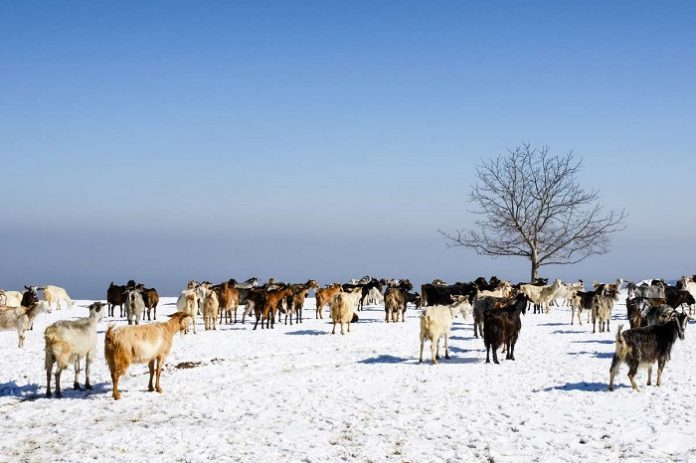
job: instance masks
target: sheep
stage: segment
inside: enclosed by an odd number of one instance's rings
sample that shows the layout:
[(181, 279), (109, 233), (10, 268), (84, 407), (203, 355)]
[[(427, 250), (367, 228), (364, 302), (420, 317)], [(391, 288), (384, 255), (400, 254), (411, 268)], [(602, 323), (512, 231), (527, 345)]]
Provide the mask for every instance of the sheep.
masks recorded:
[(61, 302), (64, 302), (68, 308), (74, 305), (73, 301), (68, 295), (65, 289), (57, 286), (51, 285), (46, 285), (43, 289), (44, 293), (44, 297), (50, 306), (55, 302), (56, 306), (56, 309), (61, 309)]
[(134, 324), (139, 325), (145, 309), (144, 301), (141, 292), (136, 289), (131, 289), (126, 291), (126, 299), (124, 304), (129, 325)]
[(487, 354), (486, 359), (486, 363), (490, 363), (489, 353), (492, 347), (493, 353), (493, 360), (498, 365), (497, 350), (502, 344), (505, 347), (506, 359), (515, 361), (514, 350), (521, 328), (521, 323), (520, 314), (526, 313), (526, 308), (529, 301), (527, 297), (523, 294), (519, 294), (510, 304), (497, 310), (489, 310), (484, 313), (484, 329), (483, 336)]
[(635, 376), (639, 367), (647, 367), (648, 371), (647, 386), (651, 385), (652, 368), (654, 363), (658, 363), (657, 386), (661, 386), (661, 377), (665, 364), (670, 358), (672, 348), (677, 338), (684, 340), (688, 318), (687, 314), (674, 311), (670, 319), (667, 323), (622, 331), (623, 325), (619, 325), (616, 337), (616, 346), (610, 369), (609, 386), (610, 391), (614, 391), (614, 379), (621, 364), (625, 363), (629, 366), (628, 376), (634, 391), (640, 391), (635, 381)]
[[(141, 326), (124, 326), (116, 328), (112, 325), (106, 330), (104, 350), (106, 360), (111, 376), (113, 387), (113, 398), (118, 401), (121, 397), (118, 385), (120, 377), (124, 375), (131, 363), (147, 363), (149, 368), (149, 379), (148, 390), (162, 393), (160, 378), (163, 364), (171, 349), (174, 334), (178, 331), (184, 330), (193, 318), (190, 313), (176, 312), (165, 322), (158, 322)], [(156, 383), (153, 388), (153, 377), (156, 370)]]
[(333, 299), (335, 295), (341, 291), (341, 286), (339, 283), (335, 283), (324, 288), (320, 288), (315, 291), (316, 307), (316, 314), (315, 318), (319, 319), (323, 319), (323, 309), (324, 305), (329, 305)]
[(443, 305), (428, 306), (421, 315), (420, 320), (420, 352), (419, 363), (423, 363), (423, 356), (424, 344), (426, 340), (430, 340), (431, 350), (431, 361), (433, 365), (439, 363), (439, 341), (444, 336), (445, 358), (449, 360), (448, 339), (454, 317), (459, 313), (465, 313), (463, 307), (467, 305), (471, 307), (467, 296), (452, 296), (454, 303), (447, 306)]
[(46, 313), (50, 313), (51, 309), (45, 301), (39, 301), (30, 307), (18, 306), (20, 307), (8, 306), (0, 306), (0, 331), (5, 330), (17, 330), (19, 339), (18, 347), (21, 348), (24, 346), (25, 334), (26, 330), (30, 328), (34, 320), (39, 314)]
[(359, 302), (362, 296), (362, 290), (360, 287), (356, 287), (350, 292), (340, 292), (333, 297), (330, 307), (330, 315), (333, 321), (333, 328), (331, 334), (335, 334), (336, 324), (339, 323), (341, 328), (341, 335), (344, 335), (344, 324), (347, 324), (347, 330), (350, 334), (350, 325), (354, 320), (354, 313), (355, 307)]
[(60, 382), (61, 373), (70, 365), (74, 365), (75, 372), (74, 389), (80, 390), (79, 380), (80, 364), (81, 357), (85, 357), (85, 389), (92, 389), (89, 376), (91, 363), (96, 358), (97, 336), (97, 325), (104, 315), (103, 307), (107, 304), (100, 302), (95, 302), (89, 306), (89, 317), (73, 320), (65, 320), (56, 322), (47, 327), (44, 332), (45, 350), (45, 365), (47, 380), (46, 397), (51, 397), (51, 379), (54, 362), (56, 366), (55, 381), (56, 398), (62, 398)]
[[(194, 289), (188, 289), (181, 291), (180, 295), (177, 300), (176, 306), (178, 312), (184, 312), (190, 314), (192, 319), (191, 324), (193, 328), (193, 333), (196, 334), (196, 319), (198, 307), (197, 306), (197, 297)], [(183, 328), (184, 334), (188, 334), (189, 330), (189, 326), (187, 325)]]
[(220, 306), (218, 298), (218, 293), (215, 291), (209, 291), (206, 295), (203, 305), (203, 316), (204, 320), (205, 330), (216, 330), (216, 326), (218, 314), (218, 311)]

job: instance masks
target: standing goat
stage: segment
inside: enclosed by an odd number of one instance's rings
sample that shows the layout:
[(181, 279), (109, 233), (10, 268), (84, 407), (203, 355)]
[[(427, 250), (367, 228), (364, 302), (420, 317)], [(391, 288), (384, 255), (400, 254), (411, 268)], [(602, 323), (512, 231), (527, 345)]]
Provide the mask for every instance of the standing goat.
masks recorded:
[(204, 324), (205, 330), (216, 330), (216, 326), (220, 304), (219, 305), (218, 294), (216, 291), (209, 291), (206, 295), (204, 300), (203, 307), (203, 312)]
[(426, 340), (430, 340), (431, 350), (431, 358), (432, 364), (437, 364), (439, 359), (439, 347), (440, 339), (444, 337), (445, 354), (445, 358), (449, 360), (448, 339), (453, 320), (457, 314), (467, 310), (462, 307), (466, 306), (471, 307), (467, 296), (451, 296), (456, 301), (449, 306), (439, 305), (429, 306), (425, 308), (420, 318), (420, 353), (419, 362), (423, 363), (423, 356), (424, 344)]
[[(163, 392), (160, 383), (161, 369), (171, 349), (174, 334), (186, 328), (192, 318), (189, 313), (175, 312), (167, 322), (158, 322), (141, 326), (124, 326), (117, 328), (111, 326), (106, 330), (104, 353), (111, 375), (113, 387), (113, 399), (118, 400), (121, 396), (118, 386), (120, 377), (124, 375), (131, 363), (147, 363), (149, 368), (149, 378), (148, 391)], [(153, 378), (156, 370), (156, 383), (153, 388)]]
[(69, 296), (64, 288), (52, 285), (46, 285), (43, 289), (44, 293), (44, 297), (50, 307), (55, 301), (56, 309), (61, 309), (61, 302), (65, 303), (67, 308), (68, 308), (74, 305), (73, 301)]
[(526, 309), (529, 299), (523, 294), (519, 294), (512, 303), (502, 308), (495, 310), (487, 310), (484, 314), (484, 342), (487, 354), (486, 359), (486, 363), (490, 363), (489, 353), (492, 347), (493, 353), (493, 360), (498, 365), (497, 350), (501, 345), (505, 347), (506, 355), (506, 359), (515, 360), (514, 355), (514, 351), (521, 327), (521, 321), (520, 314), (526, 313)]
[(638, 386), (635, 381), (635, 376), (640, 366), (647, 367), (648, 371), (647, 386), (651, 385), (651, 380), (653, 364), (657, 361), (658, 369), (656, 386), (660, 386), (663, 369), (670, 357), (672, 348), (677, 338), (684, 340), (688, 318), (685, 313), (679, 313), (675, 311), (667, 323), (622, 331), (623, 326), (619, 325), (616, 337), (616, 349), (610, 369), (610, 374), (608, 390), (614, 390), (614, 379), (622, 362), (629, 366), (628, 377), (635, 392), (639, 390)]
[(69, 365), (74, 365), (75, 372), (74, 389), (80, 390), (79, 380), (80, 364), (81, 357), (85, 357), (85, 389), (92, 389), (89, 376), (91, 364), (96, 357), (97, 337), (97, 325), (104, 315), (103, 307), (107, 304), (100, 302), (95, 302), (89, 306), (89, 317), (73, 320), (65, 320), (56, 322), (46, 328), (44, 333), (45, 347), (45, 365), (47, 380), (46, 396), (51, 398), (51, 379), (54, 362), (56, 366), (55, 381), (56, 398), (62, 397), (60, 382), (61, 374)]
[(0, 306), (0, 331), (5, 330), (17, 330), (19, 340), (18, 347), (22, 348), (24, 344), (26, 330), (32, 325), (35, 318), (41, 313), (52, 312), (45, 301), (39, 301), (30, 307), (18, 306), (20, 307), (4, 306)]
[(128, 323), (128, 325), (134, 324), (139, 325), (145, 309), (144, 301), (141, 292), (136, 288), (126, 291), (125, 307)]

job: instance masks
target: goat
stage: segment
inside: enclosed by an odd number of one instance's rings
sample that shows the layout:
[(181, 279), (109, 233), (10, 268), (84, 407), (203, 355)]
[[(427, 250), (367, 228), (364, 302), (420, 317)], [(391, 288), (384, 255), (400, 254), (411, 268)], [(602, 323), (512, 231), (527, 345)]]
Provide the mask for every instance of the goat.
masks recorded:
[[(696, 282), (694, 282), (692, 278), (684, 276), (677, 282), (676, 288), (688, 291), (692, 297), (696, 298)], [(695, 304), (691, 304), (689, 307), (689, 315), (693, 314)]]
[(440, 284), (423, 284), (421, 287), (422, 306), (437, 305), (448, 305), (451, 301), (451, 296), (457, 295), (468, 296), (473, 299), (479, 288), (472, 282), (466, 283), (456, 282), (456, 284), (444, 286)]
[(534, 313), (537, 313), (537, 307), (539, 307), (539, 312), (549, 313), (549, 305), (552, 300), (555, 300), (557, 293), (561, 290), (562, 284), (560, 280), (556, 279), (552, 285), (543, 286), (539, 286), (531, 284), (524, 284), (520, 286), (520, 289), (531, 302), (535, 304)]
[[(188, 313), (191, 317), (191, 324), (193, 328), (193, 333), (196, 334), (196, 326), (197, 304), (197, 298), (195, 293), (195, 289), (186, 289), (181, 292), (176, 304), (177, 312), (183, 312)], [(189, 330), (188, 324), (183, 328), (184, 334), (188, 334)]]
[(483, 333), (484, 314), (488, 311), (498, 309), (503, 307), (510, 303), (510, 300), (506, 298), (487, 297), (475, 298), (473, 304), (473, 319), (474, 337), (478, 338), (480, 333), (481, 337)]
[(675, 311), (669, 321), (663, 324), (632, 329), (622, 332), (623, 325), (619, 325), (616, 337), (616, 349), (612, 361), (608, 388), (611, 392), (614, 388), (614, 379), (622, 362), (629, 366), (628, 377), (635, 392), (639, 390), (634, 378), (640, 366), (647, 367), (648, 373), (647, 386), (651, 385), (652, 367), (656, 361), (658, 365), (657, 381), (655, 385), (660, 386), (662, 373), (666, 363), (670, 358), (672, 348), (677, 338), (684, 340), (688, 318), (685, 313), (679, 313)]
[(506, 355), (506, 359), (515, 361), (514, 354), (514, 350), (521, 328), (521, 321), (520, 314), (526, 313), (526, 308), (529, 301), (525, 294), (521, 293), (515, 298), (511, 304), (497, 310), (488, 310), (483, 314), (484, 318), (484, 331), (483, 336), (487, 354), (486, 359), (486, 363), (490, 363), (489, 354), (492, 347), (493, 351), (493, 360), (498, 365), (497, 350), (501, 345), (505, 345)]
[(261, 328), (264, 329), (264, 320), (267, 328), (274, 328), (276, 310), (279, 304), (285, 298), (292, 295), (292, 289), (288, 287), (266, 292), (264, 304), (254, 304), (254, 310), (256, 319), (253, 330), (257, 328), (259, 321), (261, 321)]
[(372, 288), (369, 292), (366, 300), (366, 304), (369, 305), (383, 305), (384, 303), (384, 297), (380, 291), (376, 288)]
[(73, 320), (65, 320), (56, 322), (47, 327), (44, 332), (45, 350), (45, 365), (47, 381), (46, 397), (51, 397), (51, 378), (54, 364), (56, 364), (55, 381), (56, 398), (62, 398), (60, 382), (61, 373), (70, 365), (74, 365), (75, 372), (74, 389), (80, 390), (79, 379), (81, 357), (85, 359), (85, 389), (92, 389), (90, 381), (90, 368), (92, 361), (96, 358), (97, 338), (97, 325), (104, 315), (103, 307), (107, 304), (100, 302), (95, 302), (89, 306), (89, 317)]
[(125, 301), (125, 291), (128, 289), (127, 286), (121, 285), (115, 285), (113, 280), (107, 290), (108, 316), (113, 317), (114, 315), (114, 310), (115, 306), (119, 306), (120, 312), (120, 316), (123, 317), (124, 316), (123, 309), (123, 305)]
[(335, 334), (336, 324), (339, 323), (341, 335), (344, 335), (344, 324), (347, 324), (347, 330), (350, 334), (350, 325), (354, 320), (354, 313), (355, 307), (359, 302), (362, 296), (362, 292), (361, 288), (357, 287), (350, 292), (339, 292), (332, 299), (330, 307), (330, 315), (333, 322), (333, 328), (331, 334)]
[(665, 323), (672, 319), (678, 312), (670, 306), (665, 304), (658, 304), (660, 305), (655, 305), (649, 308), (645, 316), (645, 319), (648, 326), (660, 325)]
[(631, 329), (647, 326), (647, 320), (646, 316), (651, 307), (650, 299), (642, 298), (627, 298), (626, 300), (627, 318)]
[[(24, 307), (30, 307), (34, 304), (39, 301), (38, 294), (37, 290), (41, 289), (34, 285), (28, 287), (25, 285), (24, 287), (26, 291), (23, 293), (22, 298), (19, 304)], [(49, 306), (50, 308), (50, 301)]]
[[(124, 326), (116, 328), (110, 325), (106, 332), (104, 350), (106, 361), (110, 371), (113, 387), (113, 398), (118, 401), (121, 397), (118, 385), (120, 377), (124, 375), (131, 363), (147, 363), (149, 368), (149, 379), (148, 390), (161, 393), (160, 379), (162, 366), (171, 349), (173, 337), (176, 332), (186, 329), (192, 317), (189, 313), (175, 312), (167, 322), (158, 322), (141, 326)], [(153, 378), (156, 369), (156, 383), (153, 388)]]
[(444, 336), (445, 358), (449, 360), (448, 339), (454, 317), (458, 313), (462, 312), (464, 306), (469, 305), (468, 297), (464, 296), (452, 296), (456, 299), (454, 303), (447, 306), (442, 305), (430, 306), (425, 309), (421, 315), (420, 320), (420, 355), (419, 362), (423, 363), (423, 356), (424, 344), (426, 340), (430, 340), (431, 352), (431, 360), (432, 364), (437, 364), (439, 359), (439, 341)]
[(315, 291), (316, 307), (316, 314), (315, 318), (319, 319), (323, 319), (323, 307), (330, 304), (336, 294), (338, 294), (342, 289), (340, 283), (335, 283), (324, 288), (320, 288)]
[(661, 284), (651, 285), (646, 284), (636, 285), (635, 283), (629, 282), (627, 286), (627, 294), (629, 298), (643, 297), (646, 298), (665, 298), (665, 289), (664, 284), (660, 283)]
[[(145, 288), (144, 285), (139, 285), (139, 289), (141, 292), (144, 303), (144, 305), (147, 310), (147, 315), (148, 321), (156, 320), (156, 314), (157, 306), (159, 302), (159, 294), (155, 288)], [(145, 317), (145, 312), (143, 312), (143, 321)]]
[(300, 324), (303, 320), (303, 315), (302, 313), (305, 299), (310, 289), (317, 289), (319, 286), (316, 280), (310, 279), (304, 284), (294, 284), (290, 286), (292, 290), (292, 295), (286, 298), (286, 303), (287, 307), (285, 319), (285, 324), (288, 324), (288, 315), (290, 319), (290, 325), (292, 325), (293, 313), (295, 316), (295, 322)]
[(56, 306), (56, 310), (61, 308), (61, 302), (64, 302), (68, 308), (74, 305), (72, 300), (67, 293), (65, 289), (57, 286), (51, 285), (46, 285), (43, 289), (44, 293), (44, 297), (50, 306), (55, 302)]
[(611, 314), (615, 302), (619, 300), (619, 290), (614, 287), (608, 285), (603, 287), (601, 286), (597, 289), (592, 302), (592, 313), (593, 333), (595, 333), (596, 326), (596, 322), (599, 321), (599, 332), (609, 331), (610, 325)]
[(219, 315), (220, 318), (219, 323), (223, 323), (223, 315), (226, 324), (233, 323), (237, 323), (237, 311), (239, 306), (240, 294), (240, 290), (230, 285), (229, 281), (213, 287), (212, 288), (215, 292), (216, 290), (219, 301), (219, 306), (220, 310)]
[(26, 330), (31, 326), (34, 320), (40, 313), (51, 313), (50, 306), (44, 301), (39, 301), (30, 307), (18, 306), (20, 307), (6, 306), (0, 306), (0, 330), (17, 330), (19, 340), (18, 347), (22, 348), (24, 344)]
[(143, 297), (139, 290), (134, 288), (126, 291), (126, 299), (124, 303), (128, 322), (128, 325), (134, 324), (139, 325), (145, 308)]
[(215, 291), (209, 291), (206, 295), (203, 305), (203, 312), (204, 324), (205, 330), (216, 330), (216, 325), (218, 316), (218, 312), (220, 305), (218, 297), (218, 293)]
[(23, 293), (19, 291), (13, 291), (7, 290), (9, 291), (3, 291), (5, 298), (3, 305), (10, 307), (20, 307), (23, 296)]
[(413, 288), (408, 280), (402, 280), (398, 286), (394, 286), (388, 287), (384, 295), (385, 305), (385, 322), (389, 323), (390, 317), (393, 322), (397, 322), (400, 314), (401, 314), (401, 321), (405, 322), (405, 314), (407, 307), (407, 303), (410, 301), (416, 302), (417, 294), (409, 294), (408, 290)]

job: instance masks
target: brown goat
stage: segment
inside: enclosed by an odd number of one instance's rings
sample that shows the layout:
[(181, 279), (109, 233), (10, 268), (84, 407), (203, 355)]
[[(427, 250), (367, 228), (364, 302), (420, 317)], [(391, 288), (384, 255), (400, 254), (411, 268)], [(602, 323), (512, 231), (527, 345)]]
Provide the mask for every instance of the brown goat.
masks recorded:
[(261, 320), (261, 327), (264, 328), (264, 320), (267, 328), (274, 328), (276, 310), (278, 306), (282, 301), (285, 298), (292, 295), (292, 290), (290, 287), (287, 287), (275, 290), (266, 292), (264, 305), (256, 304), (254, 306), (254, 310), (256, 318), (256, 321), (253, 329), (256, 330), (259, 320)]
[(323, 319), (323, 315), (322, 310), (325, 305), (329, 305), (333, 299), (335, 295), (342, 291), (342, 287), (339, 283), (335, 283), (331, 285), (324, 288), (320, 288), (316, 290), (315, 294), (316, 304), (316, 319)]
[[(188, 326), (192, 318), (190, 314), (182, 312), (175, 312), (168, 321), (136, 326), (109, 327), (106, 332), (104, 353), (111, 375), (113, 386), (113, 398), (117, 400), (121, 397), (118, 387), (119, 378), (124, 375), (131, 363), (147, 363), (149, 368), (149, 379), (148, 390), (161, 393), (160, 379), (162, 366), (171, 349), (174, 334)], [(156, 369), (156, 383), (153, 388), (153, 378)]]
[[(217, 292), (220, 306), (219, 308), (220, 312), (220, 318), (219, 323), (223, 323), (223, 315), (225, 319), (225, 323), (229, 324), (233, 322), (237, 324), (237, 308), (238, 310), (240, 296), (237, 288), (230, 286), (229, 282), (225, 282), (212, 288)], [(232, 313), (235, 315), (233, 319)]]

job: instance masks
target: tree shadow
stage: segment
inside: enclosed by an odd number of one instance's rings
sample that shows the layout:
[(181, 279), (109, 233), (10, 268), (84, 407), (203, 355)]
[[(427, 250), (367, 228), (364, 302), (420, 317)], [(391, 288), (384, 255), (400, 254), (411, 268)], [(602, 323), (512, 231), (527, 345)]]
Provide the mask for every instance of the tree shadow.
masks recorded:
[(306, 335), (313, 336), (324, 335), (328, 334), (328, 333), (324, 331), (308, 329), (309, 330), (304, 330), (289, 332), (284, 333), (287, 335)]
[[(549, 387), (541, 390), (544, 392), (549, 392), (558, 390), (565, 391), (576, 391), (591, 392), (608, 391), (608, 383), (588, 382), (580, 382), (576, 383), (568, 383), (561, 385)], [(615, 386), (615, 388), (628, 388), (629, 386), (621, 384)]]
[(365, 359), (358, 361), (358, 363), (363, 364), (389, 364), (404, 363), (409, 361), (412, 359), (408, 359), (389, 355), (378, 355), (378, 356)]

